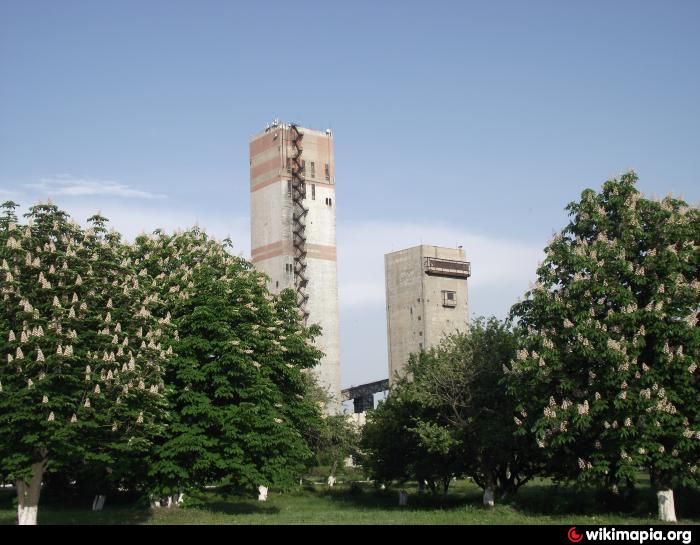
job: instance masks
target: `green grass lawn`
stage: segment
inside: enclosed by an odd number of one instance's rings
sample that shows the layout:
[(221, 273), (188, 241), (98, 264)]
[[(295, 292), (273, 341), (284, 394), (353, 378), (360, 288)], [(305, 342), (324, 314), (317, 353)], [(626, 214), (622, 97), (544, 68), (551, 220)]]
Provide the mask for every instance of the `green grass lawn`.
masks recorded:
[[(656, 500), (654, 493), (643, 483), (639, 486), (637, 495), (621, 509), (605, 508), (596, 501), (595, 491), (579, 491), (554, 485), (546, 481), (536, 481), (523, 487), (513, 501), (490, 510), (481, 507), (481, 490), (468, 480), (453, 483), (447, 498), (416, 494), (414, 486), (409, 489), (409, 506), (398, 507), (397, 488), (378, 490), (369, 483), (339, 484), (331, 490), (321, 484), (309, 484), (284, 493), (271, 491), (266, 502), (217, 491), (208, 491), (195, 498), (202, 503), (200, 507), (169, 509), (162, 508), (152, 509), (121, 505), (108, 497), (105, 511), (90, 512), (91, 499), (60, 503), (48, 500), (39, 510), (39, 524), (50, 524), (414, 524), (635, 524), (660, 524), (655, 518)], [(676, 506), (680, 523), (700, 523), (700, 490), (678, 490), (676, 494)], [(12, 496), (6, 492), (0, 492), (0, 524), (14, 524), (16, 513), (12, 507)]]

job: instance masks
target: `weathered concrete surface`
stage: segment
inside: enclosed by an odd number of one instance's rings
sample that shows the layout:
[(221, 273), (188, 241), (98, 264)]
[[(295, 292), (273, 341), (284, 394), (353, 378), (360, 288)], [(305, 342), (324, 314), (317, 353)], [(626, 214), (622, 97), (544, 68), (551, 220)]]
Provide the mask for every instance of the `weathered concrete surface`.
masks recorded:
[[(468, 323), (468, 294), (467, 277), (450, 276), (448, 272), (436, 274), (426, 270), (426, 258), (434, 258), (456, 262), (455, 266), (463, 265), (468, 267), (464, 250), (426, 245), (421, 245), (385, 255), (385, 271), (389, 373), (390, 382), (394, 380), (396, 374), (402, 375), (410, 355), (437, 344), (445, 334), (467, 329)], [(454, 301), (445, 300), (446, 292), (454, 292)]]
[[(333, 145), (332, 133), (298, 127), (304, 135), (302, 158), (305, 162), (306, 196), (304, 204), (309, 210), (306, 218), (307, 278), (309, 324), (318, 323), (324, 332), (315, 344), (326, 354), (315, 371), (321, 384), (325, 386), (338, 403), (331, 410), (338, 410), (341, 390), (339, 338), (339, 317), (336, 248), (336, 208)], [(286, 165), (292, 145), (289, 136), (289, 125), (277, 124), (252, 137), (250, 143), (251, 225), (251, 258), (256, 267), (270, 277), (269, 289), (276, 293), (285, 288), (294, 288), (292, 232), (292, 200), (289, 188), (291, 175)]]

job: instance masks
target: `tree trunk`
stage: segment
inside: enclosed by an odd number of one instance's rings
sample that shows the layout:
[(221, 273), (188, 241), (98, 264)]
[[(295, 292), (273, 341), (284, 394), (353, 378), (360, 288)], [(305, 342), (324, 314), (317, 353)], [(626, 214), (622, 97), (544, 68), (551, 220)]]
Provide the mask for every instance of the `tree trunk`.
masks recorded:
[(338, 462), (339, 461), (335, 460), (331, 468), (330, 474), (327, 480), (328, 486), (331, 487), (336, 483), (335, 473), (337, 469)]
[(658, 511), (660, 520), (666, 522), (677, 522), (675, 511), (673, 490), (669, 488), (665, 489), (657, 490)]
[(18, 499), (18, 525), (36, 525), (39, 499), (46, 460), (32, 464), (32, 478), (28, 484), (23, 478), (16, 482), (16, 487)]
[(484, 489), (483, 500), (483, 505), (488, 508), (494, 508), (494, 502), (495, 490), (494, 481), (493, 477), (490, 472), (487, 472), (485, 478), (486, 476), (486, 485)]
[(408, 495), (406, 491), (402, 490), (403, 491), (399, 491), (399, 506), (406, 506), (408, 503)]
[(445, 497), (447, 496), (448, 490), (450, 483), (451, 478), (448, 477), (448, 478), (443, 479), (443, 497)]
[(106, 496), (104, 495), (96, 495), (93, 502), (92, 510), (95, 511), (102, 511), (106, 500)]

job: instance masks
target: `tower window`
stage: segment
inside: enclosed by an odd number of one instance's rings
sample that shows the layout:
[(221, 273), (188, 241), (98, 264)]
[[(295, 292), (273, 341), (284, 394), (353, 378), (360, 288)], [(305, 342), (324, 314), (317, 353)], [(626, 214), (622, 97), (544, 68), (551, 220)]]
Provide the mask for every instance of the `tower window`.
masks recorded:
[(291, 180), (288, 180), (287, 183), (287, 195), (290, 196), (291, 196), (292, 190), (291, 184)]
[(315, 162), (310, 162), (310, 177), (313, 178), (315, 177)]
[(315, 200), (316, 193), (315, 188), (315, 184), (312, 184), (312, 200)]
[(452, 291), (443, 290), (442, 292), (443, 306), (448, 307), (456, 307), (457, 303), (456, 296), (456, 292)]
[(330, 168), (328, 163), (325, 163), (325, 178), (326, 180), (330, 180)]
[(291, 172), (291, 158), (287, 157), (286, 162), (286, 166), (287, 172)]

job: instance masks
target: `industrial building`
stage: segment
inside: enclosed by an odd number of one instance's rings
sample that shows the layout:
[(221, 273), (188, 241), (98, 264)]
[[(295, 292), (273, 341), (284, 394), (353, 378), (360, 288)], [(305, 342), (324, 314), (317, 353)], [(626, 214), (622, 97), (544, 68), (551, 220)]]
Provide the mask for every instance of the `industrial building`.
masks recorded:
[(410, 355), (438, 344), (444, 335), (459, 330), (466, 330), (468, 323), (468, 279), (471, 273), (470, 263), (466, 261), (465, 251), (460, 248), (446, 248), (428, 245), (422, 245), (385, 254), (385, 269), (389, 378), (390, 383), (398, 375), (402, 376)]
[(333, 146), (333, 137), (330, 130), (320, 131), (276, 121), (250, 139), (251, 243), (251, 258), (257, 269), (269, 275), (269, 289), (274, 292), (287, 288), (296, 289), (299, 308), (308, 324), (318, 323), (322, 328), (322, 334), (315, 343), (326, 354), (315, 371), (320, 384), (327, 388), (336, 401), (340, 400), (339, 308), (338, 301), (336, 243), (336, 203)]

